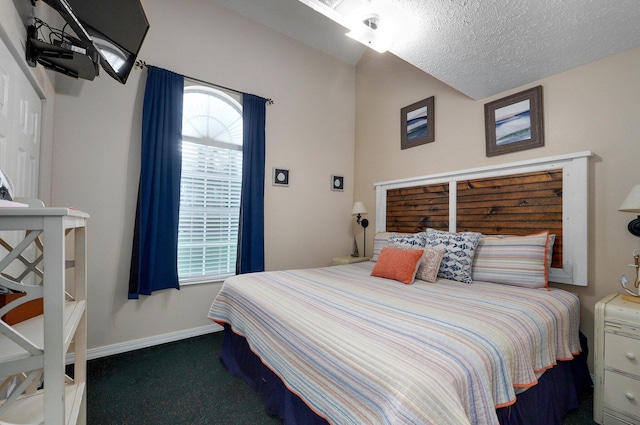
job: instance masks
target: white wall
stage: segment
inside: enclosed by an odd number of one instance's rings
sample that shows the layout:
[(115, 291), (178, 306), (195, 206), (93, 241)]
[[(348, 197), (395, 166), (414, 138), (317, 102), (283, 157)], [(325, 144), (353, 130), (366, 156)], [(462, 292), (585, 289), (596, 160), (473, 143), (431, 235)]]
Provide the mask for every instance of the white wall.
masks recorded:
[[(148, 63), (186, 75), (273, 99), (275, 104), (267, 107), (267, 178), (265, 198), (266, 266), (267, 270), (330, 265), (331, 257), (350, 253), (350, 213), (353, 197), (353, 181), (355, 124), (355, 67), (306, 47), (207, 0), (155, 0), (142, 2), (151, 26), (139, 57)], [(61, 75), (56, 76), (57, 95), (54, 136), (52, 205), (75, 207), (91, 214), (89, 225), (89, 268), (88, 321), (89, 349), (209, 325), (206, 315), (220, 284), (204, 284), (185, 287), (179, 291), (165, 290), (139, 300), (127, 300), (130, 254), (139, 174), (141, 115), (145, 71), (133, 70), (126, 85), (121, 85), (103, 73), (92, 82), (74, 80)], [(271, 186), (271, 168), (275, 166), (290, 169), (290, 186), (286, 188)], [(345, 192), (330, 191), (330, 174), (345, 175)]]
[[(632, 186), (640, 183), (639, 155), (640, 136), (638, 71), (640, 67), (640, 49), (636, 49), (485, 99), (475, 101), (390, 54), (367, 53), (356, 67), (356, 182), (355, 197), (375, 206), (373, 183), (383, 181), (589, 150), (595, 154), (589, 165), (589, 285), (583, 288), (566, 285), (556, 285), (579, 295), (582, 305), (582, 329), (593, 347), (594, 304), (610, 292), (622, 292), (617, 280), (622, 273), (635, 278), (635, 272), (626, 265), (632, 261), (632, 251), (640, 246), (640, 239), (627, 232), (627, 224), (635, 215), (616, 211)], [(484, 104), (537, 85), (543, 85), (545, 140), (545, 147), (489, 158), (485, 157)], [(435, 142), (405, 150), (400, 150), (400, 108), (430, 96), (435, 96)], [(371, 249), (373, 235), (366, 234)]]

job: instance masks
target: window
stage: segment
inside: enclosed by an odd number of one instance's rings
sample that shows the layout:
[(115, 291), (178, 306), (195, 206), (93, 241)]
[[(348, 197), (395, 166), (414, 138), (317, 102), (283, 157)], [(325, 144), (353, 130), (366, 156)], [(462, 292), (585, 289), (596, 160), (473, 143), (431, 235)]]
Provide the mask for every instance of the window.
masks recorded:
[(199, 283), (221, 280), (235, 273), (242, 172), (242, 108), (238, 100), (221, 91), (207, 87), (193, 85), (185, 87), (183, 111), (182, 168), (178, 247), (178, 273), (181, 284)]

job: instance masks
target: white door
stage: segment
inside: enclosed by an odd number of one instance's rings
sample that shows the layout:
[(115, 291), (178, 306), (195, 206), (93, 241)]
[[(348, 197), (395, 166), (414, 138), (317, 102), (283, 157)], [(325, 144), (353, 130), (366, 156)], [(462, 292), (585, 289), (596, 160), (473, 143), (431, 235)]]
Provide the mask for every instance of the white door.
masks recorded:
[(0, 38), (0, 166), (13, 182), (15, 192), (14, 196), (38, 198), (38, 177), (40, 150), (40, 131), (42, 107), (42, 101), (28, 80), (2, 40)]
[[(40, 149), (40, 131), (42, 107), (42, 101), (6, 46), (4, 42), (0, 37), (0, 167), (11, 180), (14, 187), (14, 197), (38, 198), (38, 184)], [(0, 237), (13, 248), (24, 238), (24, 232), (10, 231), (0, 232)], [(25, 268), (21, 261), (14, 260), (4, 272), (8, 272), (13, 277), (19, 276)], [(22, 254), (26, 258), (31, 261), (37, 258), (37, 249), (32, 243)], [(23, 282), (32, 284), (37, 282), (34, 276), (30, 275)], [(0, 258), (4, 257), (8, 251), (7, 247), (3, 245), (0, 249)]]

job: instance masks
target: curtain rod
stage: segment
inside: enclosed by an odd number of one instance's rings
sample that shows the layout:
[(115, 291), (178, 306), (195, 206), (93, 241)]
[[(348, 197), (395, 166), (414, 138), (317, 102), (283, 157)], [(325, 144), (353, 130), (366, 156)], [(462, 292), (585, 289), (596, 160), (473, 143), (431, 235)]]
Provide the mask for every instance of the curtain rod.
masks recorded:
[[(194, 82), (196, 82), (216, 87), (222, 89), (234, 92), (240, 94), (244, 94), (246, 93), (235, 89), (216, 84), (203, 80), (189, 76), (183, 75), (183, 77)], [(151, 65), (142, 60), (136, 60), (135, 65), (135, 69), (142, 69)], [(267, 104), (271, 105), (275, 103), (272, 98), (267, 98), (266, 101)]]

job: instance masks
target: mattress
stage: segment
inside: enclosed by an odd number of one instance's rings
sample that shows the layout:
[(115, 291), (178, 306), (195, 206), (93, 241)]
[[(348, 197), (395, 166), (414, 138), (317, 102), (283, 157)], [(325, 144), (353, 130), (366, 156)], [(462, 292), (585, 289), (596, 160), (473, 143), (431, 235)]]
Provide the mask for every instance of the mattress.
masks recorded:
[(374, 263), (359, 263), (335, 267), (258, 273), (235, 276), (226, 281), (212, 305), (208, 318), (230, 326), (236, 334), (244, 336), (252, 350), (269, 369), (314, 412), (334, 424), (430, 423), (437, 424), (498, 424), (496, 409), (514, 404), (518, 390), (537, 385), (539, 374), (564, 360), (570, 360), (580, 351), (579, 332), (579, 301), (575, 295), (558, 289), (541, 290), (478, 282), (468, 284), (440, 279), (435, 284), (418, 281), (411, 285), (369, 276)]

